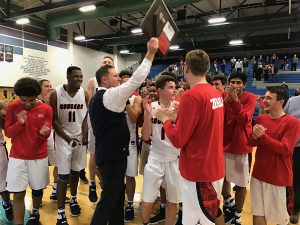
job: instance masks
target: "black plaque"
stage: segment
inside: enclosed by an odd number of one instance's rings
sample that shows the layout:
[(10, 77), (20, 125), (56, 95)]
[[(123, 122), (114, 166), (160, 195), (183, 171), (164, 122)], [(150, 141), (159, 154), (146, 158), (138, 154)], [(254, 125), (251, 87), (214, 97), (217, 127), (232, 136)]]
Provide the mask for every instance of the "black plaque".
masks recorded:
[(5, 61), (9, 62), (13, 62), (13, 46), (5, 45)]

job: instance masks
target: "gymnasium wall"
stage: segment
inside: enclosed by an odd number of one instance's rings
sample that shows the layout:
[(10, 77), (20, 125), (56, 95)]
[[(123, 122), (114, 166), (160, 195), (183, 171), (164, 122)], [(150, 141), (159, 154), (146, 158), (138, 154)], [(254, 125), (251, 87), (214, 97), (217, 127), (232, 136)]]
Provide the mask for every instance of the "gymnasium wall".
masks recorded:
[[(49, 41), (42, 35), (36, 34), (21, 30), (0, 25), (0, 46), (3, 45), (3, 62), (0, 58), (0, 87), (12, 87), (18, 79), (25, 76), (29, 76), (38, 79), (49, 79), (55, 87), (66, 82), (66, 70), (68, 66), (73, 65), (77, 66), (81, 68), (84, 76), (84, 81), (83, 85), (85, 88), (89, 78), (94, 76), (95, 73), (99, 66), (99, 63), (105, 55), (110, 55), (115, 59), (117, 72), (131, 65), (140, 60), (140, 54), (136, 56), (122, 56), (118, 54), (113, 55), (103, 52), (90, 49), (75, 45), (66, 41)], [(6, 58), (5, 47), (9, 46), (13, 47), (13, 59), (10, 63), (10, 60), (6, 61), (5, 56)]]

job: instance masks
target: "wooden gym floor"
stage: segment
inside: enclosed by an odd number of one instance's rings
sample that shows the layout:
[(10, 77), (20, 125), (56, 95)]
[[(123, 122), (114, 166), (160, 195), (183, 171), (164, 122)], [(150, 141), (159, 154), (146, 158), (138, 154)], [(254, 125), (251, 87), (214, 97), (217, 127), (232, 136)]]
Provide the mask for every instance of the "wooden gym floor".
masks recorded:
[[(91, 203), (88, 198), (88, 184), (79, 183), (78, 192), (78, 201), (82, 209), (80, 217), (71, 217), (68, 204), (66, 204), (66, 212), (69, 225), (89, 225), (96, 205), (95, 203)], [(40, 221), (42, 225), (52, 225), (56, 224), (56, 220), (57, 206), (56, 202), (52, 202), (49, 198), (51, 194), (52, 190), (52, 186), (53, 178), (52, 173), (53, 167), (49, 167), (50, 169), (50, 185), (45, 189), (44, 194), (42, 205), (40, 209), (40, 213), (41, 217)], [(138, 176), (136, 179), (137, 183), (136, 187), (136, 191), (134, 199), (135, 214), (135, 218), (133, 222), (127, 223), (129, 225), (141, 225), (140, 213), (140, 209), (139, 204), (141, 200), (142, 190), (142, 176)], [(242, 225), (248, 225), (252, 224), (251, 208), (250, 201), (250, 192), (248, 186), (247, 190), (248, 190), (242, 215)], [(27, 221), (30, 212), (28, 210), (32, 209), (31, 192), (28, 188), (25, 200), (26, 209), (25, 221)], [(14, 223), (11, 222), (9, 223), (5, 221), (4, 214), (2, 207), (0, 207), (0, 225), (4, 225), (9, 224), (13, 225)], [(98, 183), (97, 186), (97, 192), (99, 197), (100, 188)], [(153, 212), (159, 208), (157, 204), (154, 208)], [(70, 196), (69, 191), (66, 196)], [(272, 225), (269, 222), (268, 225)]]

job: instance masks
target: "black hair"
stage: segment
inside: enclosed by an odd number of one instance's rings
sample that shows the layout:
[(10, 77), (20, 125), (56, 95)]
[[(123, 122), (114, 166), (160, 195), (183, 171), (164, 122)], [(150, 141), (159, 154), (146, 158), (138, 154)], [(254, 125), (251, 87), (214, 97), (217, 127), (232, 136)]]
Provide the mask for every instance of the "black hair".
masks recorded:
[(222, 75), (216, 75), (214, 76), (213, 77), (213, 81), (220, 80), (222, 84), (222, 85), (226, 85), (227, 84), (227, 80), (226, 76)]
[(170, 81), (175, 82), (175, 78), (173, 76), (167, 75), (160, 75), (157, 79), (155, 83), (155, 86), (158, 90), (158, 88), (163, 89), (165, 87), (166, 83)]
[(207, 73), (206, 78), (207, 83), (208, 83), (212, 85), (212, 79), (211, 75), (208, 75)]
[(126, 77), (131, 77), (132, 76), (132, 72), (128, 70), (123, 70), (119, 73), (119, 77), (121, 78)]
[(115, 67), (111, 65), (105, 65), (101, 67), (96, 71), (96, 74), (95, 75), (98, 85), (102, 84), (101, 83), (101, 78), (106, 75), (108, 74), (109, 69), (111, 69)]
[(21, 78), (15, 83), (14, 87), (14, 91), (16, 95), (20, 96), (24, 96), (28, 97), (37, 96), (41, 94), (41, 87), (38, 81), (32, 78), (28, 77), (23, 77), (25, 78)]
[(72, 75), (72, 72), (75, 70), (80, 70), (82, 69), (76, 66), (71, 66), (67, 68), (67, 76)]
[(281, 85), (282, 86), (267, 86), (266, 88), (268, 92), (269, 90), (269, 92), (277, 94), (277, 101), (282, 100), (284, 100), (283, 106), (284, 108), (289, 98), (289, 94), (288, 90), (285, 86)]
[(177, 77), (176, 74), (170, 71), (165, 71), (160, 74), (162, 75), (166, 75), (174, 77), (175, 81)]
[(231, 80), (235, 78), (237, 78), (241, 79), (244, 85), (246, 84), (247, 80), (247, 75), (245, 73), (241, 72), (234, 72), (230, 75), (228, 83), (229, 81), (229, 84)]

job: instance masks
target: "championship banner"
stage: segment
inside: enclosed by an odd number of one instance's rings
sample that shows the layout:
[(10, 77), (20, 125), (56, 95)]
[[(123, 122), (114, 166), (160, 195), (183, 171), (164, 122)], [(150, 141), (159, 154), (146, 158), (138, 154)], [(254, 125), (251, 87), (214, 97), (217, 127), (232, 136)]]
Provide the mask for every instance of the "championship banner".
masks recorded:
[(5, 61), (9, 62), (13, 62), (13, 46), (5, 45)]

